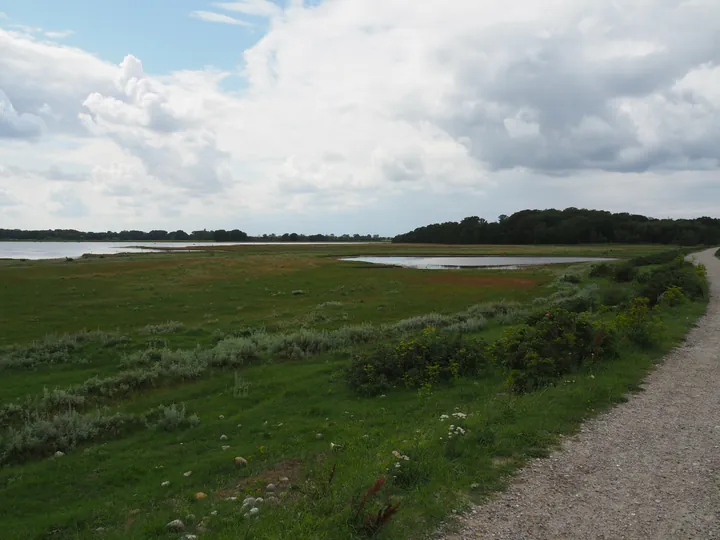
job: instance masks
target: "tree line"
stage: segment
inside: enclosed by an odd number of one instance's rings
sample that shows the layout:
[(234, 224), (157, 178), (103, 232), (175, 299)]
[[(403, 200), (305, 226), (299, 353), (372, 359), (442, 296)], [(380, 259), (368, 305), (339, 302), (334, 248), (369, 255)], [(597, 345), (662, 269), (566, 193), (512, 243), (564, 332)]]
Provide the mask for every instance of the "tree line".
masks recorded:
[(0, 241), (155, 241), (186, 241), (190, 242), (201, 241), (226, 242), (373, 242), (389, 240), (376, 235), (345, 234), (341, 235), (329, 234), (321, 234), (307, 235), (295, 233), (275, 234), (265, 234), (261, 236), (251, 236), (239, 229), (227, 230), (222, 229), (214, 230), (201, 230), (188, 233), (182, 230), (173, 231), (157, 230), (147, 231), (131, 230), (99, 232), (87, 232), (69, 229), (35, 230), (0, 229)]
[(694, 219), (657, 219), (640, 215), (574, 208), (562, 210), (551, 209), (541, 210), (523, 210), (508, 216), (502, 215), (493, 223), (477, 216), (467, 217), (459, 222), (449, 222), (427, 225), (393, 238), (394, 243), (488, 244), (580, 244), (603, 243), (653, 243), (683, 245), (710, 245), (720, 244), (720, 219), (705, 217)]

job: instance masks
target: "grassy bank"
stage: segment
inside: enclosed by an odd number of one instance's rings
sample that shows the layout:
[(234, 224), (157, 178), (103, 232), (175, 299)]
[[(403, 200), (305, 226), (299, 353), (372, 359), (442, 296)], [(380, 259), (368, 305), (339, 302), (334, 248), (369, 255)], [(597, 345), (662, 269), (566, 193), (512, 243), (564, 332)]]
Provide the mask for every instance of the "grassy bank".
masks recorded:
[[(436, 327), (439, 336), (463, 334), (467, 340), (494, 343), (509, 329), (520, 328), (530, 314), (554, 308), (590, 309), (597, 324), (616, 320), (636, 293), (649, 287), (642, 277), (661, 267), (651, 259), (626, 280), (614, 271), (591, 273), (589, 265), (504, 272), (483, 270), (440, 271), (376, 268), (333, 260), (346, 247), (332, 246), (325, 251), (252, 246), (254, 250), (91, 259), (66, 263), (13, 263), (0, 268), (2, 299), (16, 311), (0, 320), (5, 347), (0, 353), (0, 405), (12, 430), (30, 429), (0, 470), (0, 520), (5, 538), (181, 538), (165, 526), (175, 518), (183, 521), (186, 532), (208, 538), (346, 538), (368, 536), (364, 514), (399, 507), (379, 532), (384, 538), (417, 538), (436, 527), (469, 501), (481, 499), (501, 487), (528, 458), (545, 455), (561, 435), (574, 431), (583, 419), (623, 399), (627, 391), (635, 391), (649, 368), (681, 339), (706, 308), (702, 298), (663, 305), (651, 319), (665, 328), (645, 347), (628, 339), (618, 341), (618, 358), (581, 367), (537, 391), (519, 394), (508, 389), (506, 370), (490, 361), (479, 373), (420, 391), (399, 385), (382, 394), (364, 398), (348, 385), (346, 371), (355, 355), (371, 354), (382, 343), (390, 347), (416, 342), (426, 326)], [(44, 438), (51, 429), (81, 435), (76, 442)], [(656, 253), (658, 249), (611, 247), (626, 257)], [(265, 498), (254, 518), (242, 501), (249, 496)], [(383, 476), (387, 482), (360, 507), (367, 489)], [(523, 254), (558, 254), (556, 248), (525, 247)], [(52, 337), (28, 347), (28, 342), (54, 332), (74, 336)], [(62, 416), (67, 424), (46, 424)], [(156, 365), (158, 377), (145, 376)], [(100, 331), (77, 334), (82, 327)], [(7, 450), (7, 430), (0, 445)]]

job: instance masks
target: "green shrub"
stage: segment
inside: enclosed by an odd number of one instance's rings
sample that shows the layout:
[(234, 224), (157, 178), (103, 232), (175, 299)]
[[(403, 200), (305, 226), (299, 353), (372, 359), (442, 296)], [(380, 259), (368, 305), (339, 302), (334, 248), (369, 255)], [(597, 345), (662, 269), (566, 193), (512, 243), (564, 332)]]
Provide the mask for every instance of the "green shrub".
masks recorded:
[(589, 276), (593, 278), (608, 277), (614, 276), (614, 266), (608, 263), (602, 262), (604, 263), (595, 264), (590, 271)]
[(629, 263), (624, 263), (615, 265), (613, 278), (616, 282), (621, 283), (627, 283), (631, 282), (635, 278), (637, 274), (637, 270), (634, 266)]
[(674, 306), (681, 305), (689, 300), (680, 287), (672, 286), (665, 291), (659, 298), (659, 305), (666, 306)]
[(480, 340), (470, 340), (458, 334), (441, 334), (436, 329), (428, 328), (419, 336), (403, 340), (394, 345), (382, 345), (367, 353), (353, 355), (350, 365), (346, 372), (346, 379), (350, 387), (359, 394), (368, 396), (380, 394), (388, 391), (400, 384), (410, 388), (424, 388), (429, 390), (439, 383), (445, 383), (459, 377), (476, 375), (486, 364), (485, 353), (485, 343)]
[(596, 361), (617, 355), (616, 342), (611, 329), (591, 322), (588, 314), (577, 314), (563, 309), (553, 309), (548, 312), (533, 315), (524, 326), (506, 331), (505, 335), (491, 347), (491, 352), (497, 364), (505, 369), (508, 374), (508, 382), (513, 392), (520, 393), (528, 392), (552, 384), (557, 377), (579, 369), (586, 362)]
[(582, 277), (580, 276), (581, 275), (568, 273), (569, 274), (565, 274), (560, 277), (560, 281), (572, 284), (578, 284), (582, 282)]
[(648, 298), (651, 305), (655, 305), (663, 293), (671, 287), (678, 287), (689, 297), (693, 299), (703, 299), (708, 297), (708, 285), (703, 268), (699, 269), (690, 263), (681, 261), (664, 265), (640, 276), (637, 281), (640, 283), (639, 296)]
[(632, 265), (637, 267), (641, 266), (660, 265), (675, 262), (678, 258), (682, 259), (693, 250), (690, 248), (684, 248), (682, 249), (675, 249), (649, 255), (632, 258), (628, 262)]
[(623, 305), (630, 301), (633, 296), (633, 292), (630, 288), (614, 285), (616, 286), (611, 286), (601, 289), (599, 295), (600, 301), (603, 305), (613, 307)]
[(615, 326), (620, 335), (634, 344), (644, 348), (650, 348), (657, 344), (662, 335), (663, 327), (662, 321), (653, 316), (656, 310), (650, 308), (650, 301), (646, 298), (635, 298), (628, 310), (622, 312), (618, 314), (615, 320)]
[(246, 337), (234, 337), (221, 340), (213, 349), (213, 365), (226, 366), (245, 365), (257, 360), (259, 357), (259, 351), (257, 343), (253, 339)]

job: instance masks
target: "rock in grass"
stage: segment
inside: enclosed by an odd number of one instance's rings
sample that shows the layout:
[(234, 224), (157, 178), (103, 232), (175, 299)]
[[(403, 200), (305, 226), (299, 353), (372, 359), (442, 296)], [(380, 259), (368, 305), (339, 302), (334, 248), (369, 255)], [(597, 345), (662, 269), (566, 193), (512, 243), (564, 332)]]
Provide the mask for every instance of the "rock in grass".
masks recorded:
[(220, 436), (220, 440), (223, 441), (229, 440), (228, 439), (228, 437), (224, 434), (223, 434)]
[(188, 471), (184, 473), (183, 473), (185, 477), (188, 477), (192, 475), (192, 471)]
[(195, 499), (199, 501), (207, 498), (207, 494), (206, 494), (203, 492), (197, 492), (195, 495)]
[(322, 440), (324, 437), (322, 433), (317, 433), (316, 435), (316, 439), (318, 440)]
[(66, 454), (65, 453), (61, 451), (58, 451), (53, 455), (57, 458), (62, 457)]
[(188, 535), (183, 535), (180, 540), (198, 540), (198, 536), (193, 534), (186, 534)]
[(285, 484), (290, 482), (288, 481), (290, 481), (288, 477), (280, 477), (279, 480), (280, 483), (284, 483)]
[(247, 466), (248, 463), (246, 459), (242, 457), (238, 456), (239, 457), (235, 457), (234, 460), (235, 464), (243, 467)]
[(270, 492), (274, 492), (277, 488), (275, 484), (271, 483), (267, 485), (266, 490)]
[(170, 484), (170, 482), (168, 481), (163, 481), (161, 484), (162, 487), (168, 487)]
[(223, 451), (225, 451), (229, 449), (230, 447), (229, 445), (225, 445), (221, 447)]
[(185, 527), (184, 523), (181, 520), (177, 519), (168, 523), (166, 526), (167, 529), (172, 532), (179, 532), (184, 531)]

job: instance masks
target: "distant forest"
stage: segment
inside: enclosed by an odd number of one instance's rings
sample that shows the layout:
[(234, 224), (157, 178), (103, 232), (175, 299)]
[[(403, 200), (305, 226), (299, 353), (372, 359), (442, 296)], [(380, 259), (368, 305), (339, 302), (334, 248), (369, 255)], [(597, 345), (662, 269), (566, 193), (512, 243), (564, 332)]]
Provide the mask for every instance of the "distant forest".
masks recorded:
[(154, 241), (186, 241), (191, 242), (202, 241), (225, 242), (372, 242), (389, 240), (378, 235), (361, 235), (357, 234), (329, 235), (320, 234), (308, 235), (293, 233), (287, 233), (280, 235), (272, 234), (253, 237), (244, 232), (237, 229), (231, 230), (205, 230), (188, 233), (181, 230), (170, 232), (163, 230), (154, 230), (147, 232), (135, 230), (126, 230), (118, 232), (84, 232), (71, 229), (41, 230), (30, 230), (0, 229), (0, 241)]
[(694, 219), (656, 219), (634, 214), (571, 208), (563, 210), (523, 210), (509, 216), (501, 215), (495, 223), (478, 217), (468, 217), (459, 222), (448, 222), (424, 226), (393, 238), (393, 243), (485, 244), (579, 244), (602, 243), (652, 243), (686, 245), (720, 245), (720, 219), (705, 217)]

